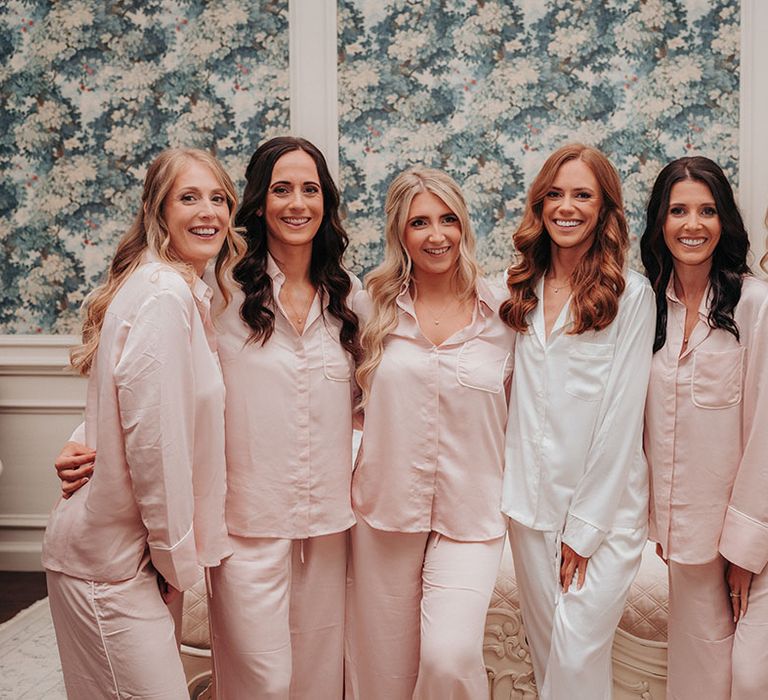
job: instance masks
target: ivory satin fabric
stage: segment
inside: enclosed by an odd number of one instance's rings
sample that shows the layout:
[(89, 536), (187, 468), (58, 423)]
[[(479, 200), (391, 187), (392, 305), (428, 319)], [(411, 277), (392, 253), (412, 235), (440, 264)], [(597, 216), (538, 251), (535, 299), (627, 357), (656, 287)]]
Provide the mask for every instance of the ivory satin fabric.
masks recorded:
[[(532, 529), (562, 532), (562, 540), (583, 556), (591, 556), (611, 529), (645, 527), (647, 520), (648, 485), (647, 467), (642, 448), (643, 412), (649, 374), (655, 322), (655, 304), (651, 287), (644, 277), (629, 269), (616, 318), (606, 329), (569, 336), (571, 324), (570, 303), (566, 304), (552, 328), (549, 339), (545, 338), (543, 303), (539, 303), (530, 316), (528, 332), (518, 336), (507, 433), (502, 509), (509, 517)], [(543, 299), (543, 278), (536, 287), (537, 298)]]
[[(568, 302), (546, 338), (542, 302), (530, 315), (528, 332), (518, 335), (507, 432), (502, 509), (510, 518), (510, 537), (520, 589), (521, 606), (541, 700), (609, 700), (611, 696), (610, 648), (629, 588), (638, 570), (647, 528), (648, 478), (642, 447), (643, 412), (650, 368), (655, 322), (655, 306), (652, 289), (645, 278), (629, 270), (616, 318), (605, 330), (568, 335), (572, 321)], [(585, 587), (562, 593), (558, 584), (562, 542), (589, 559)], [(543, 299), (543, 279), (536, 288), (538, 298)]]

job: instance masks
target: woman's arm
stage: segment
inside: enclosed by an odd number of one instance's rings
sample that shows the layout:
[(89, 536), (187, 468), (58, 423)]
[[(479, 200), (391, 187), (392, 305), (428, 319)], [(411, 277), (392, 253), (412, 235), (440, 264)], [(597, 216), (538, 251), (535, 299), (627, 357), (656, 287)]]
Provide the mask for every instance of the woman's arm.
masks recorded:
[(613, 525), (618, 504), (625, 489), (631, 465), (641, 445), (645, 400), (649, 378), (655, 329), (655, 304), (651, 286), (644, 283), (629, 297), (622, 300), (619, 313), (614, 322), (619, 324), (614, 357), (584, 473), (577, 486), (571, 501), (562, 541), (582, 557), (590, 558)]
[(743, 417), (743, 427), (742, 436), (731, 436), (733, 440), (743, 439), (744, 447), (741, 460), (732, 491), (719, 545), (720, 552), (728, 561), (756, 574), (764, 569), (768, 560), (768, 298), (759, 310), (753, 332), (753, 339), (747, 353), (747, 367), (744, 380), (742, 413)]
[(193, 528), (194, 498), (192, 480), (192, 468), (194, 432), (194, 381), (191, 340), (191, 315), (197, 313), (190, 291), (186, 288), (163, 290), (143, 303), (128, 334), (115, 370), (115, 378), (126, 459), (138, 508), (147, 531), (147, 540), (153, 565), (172, 587), (183, 591), (198, 582), (199, 574)]
[(96, 451), (82, 443), (70, 440), (63, 447), (54, 464), (58, 476), (61, 481), (62, 497), (66, 499), (88, 482), (93, 473)]

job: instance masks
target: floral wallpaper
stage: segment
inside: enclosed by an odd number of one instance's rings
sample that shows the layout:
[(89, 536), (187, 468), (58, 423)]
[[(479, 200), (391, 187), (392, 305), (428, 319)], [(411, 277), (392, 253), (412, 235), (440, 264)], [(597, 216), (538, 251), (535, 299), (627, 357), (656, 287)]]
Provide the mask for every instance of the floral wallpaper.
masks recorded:
[(577, 140), (597, 146), (609, 155), (622, 176), (633, 241), (633, 264), (639, 263), (636, 236), (642, 231), (645, 200), (656, 174), (667, 161), (690, 153), (706, 154), (720, 163), (736, 184), (738, 150), (739, 50), (739, 0), (441, 0), (339, 0), (339, 89), (341, 184), (349, 211), (347, 224), (352, 240), (349, 261), (356, 273), (368, 270), (381, 259), (384, 195), (392, 176), (410, 164), (422, 163), (446, 169), (463, 185), (479, 240), (479, 257), (487, 273), (502, 271), (511, 258), (511, 236), (521, 216), (527, 187), (548, 154), (562, 144)]
[[(511, 256), (511, 235), (521, 215), (526, 188), (549, 151), (566, 142), (581, 139), (605, 150), (620, 170), (633, 234), (641, 232), (642, 212), (650, 184), (664, 162), (687, 153), (703, 153), (720, 162), (735, 182), (738, 164), (739, 0), (338, 0), (340, 183), (348, 209), (347, 225), (352, 241), (347, 261), (358, 274), (367, 271), (381, 259), (384, 193), (393, 175), (408, 164), (423, 163), (447, 169), (464, 187), (480, 241), (479, 255), (487, 273), (502, 271)], [(261, 140), (289, 130), (288, 0), (113, 0), (4, 0), (0, 10), (0, 333), (77, 333), (79, 304), (101, 276), (116, 241), (134, 214), (146, 165), (163, 146), (185, 144), (212, 149), (239, 182), (250, 154)]]
[(0, 302), (0, 333), (67, 333), (79, 331), (78, 310), (84, 296), (100, 278), (116, 242), (135, 214), (146, 165), (158, 151), (169, 145), (195, 146), (215, 151), (234, 178), (241, 180), (250, 154), (261, 140), (289, 130), (288, 0), (116, 0), (108, 3), (101, 0), (6, 0), (0, 4)]

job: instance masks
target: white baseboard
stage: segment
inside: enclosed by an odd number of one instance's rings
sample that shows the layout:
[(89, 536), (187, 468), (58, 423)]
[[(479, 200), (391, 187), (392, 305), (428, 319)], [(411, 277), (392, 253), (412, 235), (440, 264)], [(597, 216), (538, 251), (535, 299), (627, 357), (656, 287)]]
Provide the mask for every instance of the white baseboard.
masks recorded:
[(0, 541), (0, 570), (7, 571), (25, 572), (42, 571), (43, 569), (41, 562), (42, 538), (42, 530), (40, 533), (41, 541), (37, 543), (33, 542), (4, 542)]
[(52, 461), (74, 426), (81, 422), (85, 401), (85, 380), (68, 370), (68, 349), (79, 341), (76, 336), (32, 335), (0, 335), (0, 455), (3, 469), (0, 475), (0, 571), (37, 571), (42, 569), (40, 561), (43, 535), (49, 513), (58, 496), (59, 488)]

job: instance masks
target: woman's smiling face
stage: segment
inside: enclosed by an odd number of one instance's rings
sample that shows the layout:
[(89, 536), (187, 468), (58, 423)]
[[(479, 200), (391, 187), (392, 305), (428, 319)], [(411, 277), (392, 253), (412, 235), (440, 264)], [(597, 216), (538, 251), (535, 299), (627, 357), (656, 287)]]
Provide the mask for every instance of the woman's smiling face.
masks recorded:
[(669, 202), (663, 227), (664, 240), (676, 264), (690, 266), (711, 265), (711, 260), (721, 236), (722, 228), (714, 197), (706, 184), (697, 180), (682, 180), (675, 183), (670, 190)]
[(316, 165), (311, 156), (303, 150), (294, 150), (283, 155), (275, 162), (264, 208), (264, 214), (269, 240), (270, 251), (277, 257), (281, 258), (280, 251), (295, 246), (310, 246), (322, 222), (324, 211), (323, 194)]
[(560, 166), (553, 182), (543, 201), (542, 216), (544, 226), (553, 244), (561, 248), (584, 253), (591, 247), (603, 204), (602, 192), (596, 177), (588, 165), (582, 159), (571, 159)]
[(436, 195), (426, 190), (415, 195), (410, 206), (403, 238), (405, 248), (412, 261), (412, 274), (417, 281), (421, 276), (452, 274), (458, 263), (462, 233), (460, 221), (456, 214)]

